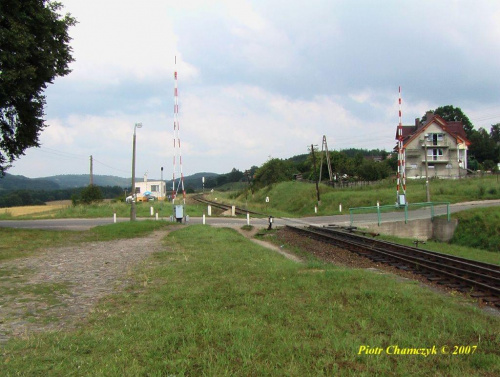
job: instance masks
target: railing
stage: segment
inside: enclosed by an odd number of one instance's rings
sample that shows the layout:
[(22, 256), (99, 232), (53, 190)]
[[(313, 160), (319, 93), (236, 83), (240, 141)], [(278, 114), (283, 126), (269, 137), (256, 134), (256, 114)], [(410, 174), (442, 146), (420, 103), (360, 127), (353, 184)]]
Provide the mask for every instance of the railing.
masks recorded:
[[(432, 220), (437, 215), (447, 215), (447, 220), (450, 221), (451, 217), (450, 218), (449, 202), (425, 202), (423, 203), (412, 203), (405, 206), (390, 205), (363, 207), (355, 207), (349, 209), (350, 217), (350, 224), (352, 227), (355, 220), (354, 216), (359, 215), (355, 222), (360, 222), (371, 223), (375, 222), (375, 215), (377, 224), (379, 225), (383, 222), (389, 222), (400, 221), (404, 220), (406, 224), (410, 220), (430, 218)], [(430, 209), (430, 213), (427, 213), (426, 209)], [(446, 211), (443, 210), (446, 206)]]

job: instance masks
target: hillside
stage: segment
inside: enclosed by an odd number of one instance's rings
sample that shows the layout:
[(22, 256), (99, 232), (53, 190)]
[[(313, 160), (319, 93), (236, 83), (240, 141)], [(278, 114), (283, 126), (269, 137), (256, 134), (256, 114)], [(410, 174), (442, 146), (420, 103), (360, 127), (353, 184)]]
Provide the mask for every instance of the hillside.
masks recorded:
[[(0, 178), (0, 191), (8, 191), (29, 190), (38, 191), (42, 190), (46, 191), (66, 189), (85, 187), (89, 185), (90, 179), (88, 174), (77, 175), (73, 174), (51, 176), (40, 178), (29, 178), (19, 175), (6, 174), (3, 178)], [(94, 175), (93, 180), (95, 185), (104, 187), (108, 186), (112, 187), (116, 186), (126, 188), (131, 187), (131, 178), (126, 178), (107, 175)], [(184, 178), (185, 188), (191, 187), (196, 190), (202, 188), (202, 177), (213, 177), (219, 175), (215, 173), (202, 172), (191, 175)], [(167, 187), (171, 187), (173, 180), (167, 181)], [(137, 177), (137, 182), (143, 181), (142, 177)], [(159, 178), (148, 178), (151, 180), (159, 180)]]
[(58, 183), (48, 178), (37, 178), (33, 179), (18, 175), (5, 174), (4, 178), (0, 178), (0, 191), (27, 190), (57, 190), (61, 188)]

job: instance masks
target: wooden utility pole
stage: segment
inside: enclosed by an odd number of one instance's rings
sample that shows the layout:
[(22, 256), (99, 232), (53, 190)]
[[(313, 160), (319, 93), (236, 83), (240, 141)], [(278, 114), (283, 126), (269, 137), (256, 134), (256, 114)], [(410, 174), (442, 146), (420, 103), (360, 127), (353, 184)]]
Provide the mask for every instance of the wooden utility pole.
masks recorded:
[(92, 187), (93, 183), (93, 158), (91, 154), (90, 156), (90, 184)]
[(318, 184), (318, 178), (316, 172), (316, 162), (314, 150), (314, 146), (315, 145), (311, 144), (311, 150), (313, 161), (314, 174), (315, 178), (315, 183), (317, 195), (317, 197), (318, 207), (320, 204), (320, 196)]

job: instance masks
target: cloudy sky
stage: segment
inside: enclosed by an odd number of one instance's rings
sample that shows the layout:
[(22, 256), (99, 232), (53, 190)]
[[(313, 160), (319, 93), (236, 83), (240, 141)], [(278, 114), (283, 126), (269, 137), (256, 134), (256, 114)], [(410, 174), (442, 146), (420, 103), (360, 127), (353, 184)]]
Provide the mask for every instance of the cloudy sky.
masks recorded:
[(402, 88), (403, 124), (411, 124), (427, 110), (446, 105), (459, 106), (479, 129), (500, 122), (500, 3), (496, 0), (379, 0), (176, 0), (60, 0), (79, 23), (70, 30), (75, 61), (68, 76), (56, 79), (47, 91), (46, 119), (48, 124), (41, 137), (41, 148), (29, 150), (8, 172), (29, 177), (41, 177), (59, 174), (86, 174), (89, 170), (89, 155), (94, 157), (94, 173), (130, 177), (133, 128), (137, 121), (145, 125), (137, 131), (137, 177), (147, 172), (150, 178), (157, 178), (164, 166), (164, 177), (171, 178), (173, 170), (173, 139), (174, 69), (178, 71), (180, 132), (184, 176), (200, 172), (227, 173), (234, 167), (240, 170), (261, 165), (271, 157), (284, 158), (307, 152), (308, 145), (317, 144), (321, 148), (322, 136), (326, 134), (329, 149), (362, 148), (392, 150), (398, 118), (398, 86)]

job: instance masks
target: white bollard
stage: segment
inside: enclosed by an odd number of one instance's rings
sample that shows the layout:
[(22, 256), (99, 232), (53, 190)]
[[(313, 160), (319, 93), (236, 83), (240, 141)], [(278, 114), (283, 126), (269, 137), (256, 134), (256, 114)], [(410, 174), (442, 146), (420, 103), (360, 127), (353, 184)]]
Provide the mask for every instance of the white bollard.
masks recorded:
[(207, 212), (209, 217), (210, 216), (212, 215), (211, 206), (212, 205), (208, 205)]
[(339, 204), (339, 212), (342, 212), (342, 204)]
[(318, 210), (317, 206), (315, 206), (314, 209), (315, 214), (317, 214)]
[(250, 216), (248, 212), (247, 213), (247, 224), (249, 227), (250, 223)]
[(117, 221), (116, 213), (114, 213), (113, 218), (113, 222), (116, 223)]
[(234, 204), (231, 208), (231, 216), (235, 216), (235, 207)]
[(202, 219), (202, 224), (205, 225), (205, 214), (203, 214)]
[(151, 205), (150, 210), (150, 215), (153, 216), (154, 214), (154, 209)]
[(159, 218), (158, 212), (156, 212), (156, 220), (160, 219)]

